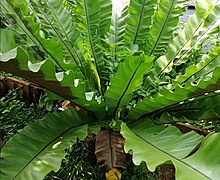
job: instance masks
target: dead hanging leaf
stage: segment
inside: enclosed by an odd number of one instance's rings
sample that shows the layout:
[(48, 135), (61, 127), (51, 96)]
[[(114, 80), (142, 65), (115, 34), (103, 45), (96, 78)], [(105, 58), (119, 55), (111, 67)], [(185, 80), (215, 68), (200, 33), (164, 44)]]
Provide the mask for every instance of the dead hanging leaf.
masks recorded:
[(106, 180), (121, 180), (121, 175), (122, 177), (121, 173), (118, 169), (114, 168), (112, 168), (109, 172), (105, 174), (106, 176)]
[(96, 148), (95, 152), (97, 159), (98, 164), (103, 167), (104, 166), (105, 166), (107, 170), (114, 168), (125, 168), (126, 162), (126, 155), (124, 151), (124, 139), (120, 133), (119, 132), (115, 132), (111, 130), (103, 130), (99, 132), (96, 137)]

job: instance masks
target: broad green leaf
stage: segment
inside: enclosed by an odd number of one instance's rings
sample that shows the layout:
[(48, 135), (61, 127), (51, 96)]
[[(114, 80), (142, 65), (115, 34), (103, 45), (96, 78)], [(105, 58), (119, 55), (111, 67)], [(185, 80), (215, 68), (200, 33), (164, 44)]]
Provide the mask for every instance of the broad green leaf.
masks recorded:
[(112, 1), (110, 0), (99, 0), (100, 2), (100, 21), (99, 32), (101, 37), (104, 37), (108, 31), (110, 27), (112, 14)]
[(149, 32), (149, 29), (151, 25), (151, 20), (154, 13), (154, 6), (156, 2), (156, 0), (149, 0), (151, 1), (145, 0), (131, 0), (130, 3), (128, 10), (128, 17), (126, 20), (125, 36), (124, 37), (125, 40), (128, 45), (137, 44), (141, 44), (143, 45), (146, 39)]
[(102, 104), (101, 104), (96, 101), (94, 96), (88, 100), (86, 98), (86, 92), (88, 93), (86, 88), (86, 84), (81, 80), (76, 78), (72, 70), (62, 73), (61, 79), (58, 82), (57, 78), (54, 64), (51, 60), (47, 59), (39, 63), (32, 63), (29, 61), (29, 57), (26, 51), (22, 47), (17, 47), (17, 48), (10, 50), (10, 56), (8, 56), (8, 52), (4, 53), (5, 54), (0, 55), (1, 59), (0, 60), (0, 70), (11, 73), (24, 78), (42, 86), (43, 88), (47, 89), (60, 96), (69, 100), (86, 109), (99, 110), (104, 108)]
[(217, 37), (220, 31), (219, 29), (220, 27), (220, 4), (216, 3), (216, 5), (215, 7), (210, 13), (205, 20), (203, 24), (203, 29), (205, 30), (201, 31), (201, 32), (196, 40), (194, 40), (186, 46), (187, 47), (181, 54), (177, 59), (175, 59), (174, 65), (179, 65), (186, 62), (187, 61), (187, 57), (190, 55), (192, 50), (197, 49), (202, 49), (202, 46), (203, 42), (207, 41), (210, 37), (217, 35)]
[(64, 149), (70, 145), (70, 142), (76, 142), (78, 137), (81, 141), (87, 136), (89, 118), (83, 113), (77, 112), (73, 109), (69, 109), (61, 113), (48, 114), (45, 118), (34, 123), (29, 125), (25, 128), (19, 133), (15, 135), (12, 139), (8, 141), (2, 151), (2, 157), (0, 170), (1, 172), (1, 178), (5, 180), (18, 179), (16, 180), (33, 179), (42, 179), (46, 174), (52, 170), (57, 171), (58, 170), (65, 153)]
[[(5, 20), (8, 24), (9, 25), (8, 29), (11, 29), (16, 35), (16, 43), (20, 44), (18, 45), (26, 46), (26, 47), (30, 53), (32, 62), (36, 62), (41, 61), (45, 59), (45, 55), (42, 51), (42, 48), (36, 46), (38, 45), (38, 44), (34, 36), (32, 36), (28, 29), (25, 26), (21, 19), (13, 9), (13, 8), (6, 0), (2, 0), (0, 4), (1, 8), (2, 14)], [(5, 42), (4, 40), (2, 43)]]
[(208, 120), (210, 124), (211, 123), (210, 121), (214, 122), (218, 121), (220, 113), (220, 94), (217, 92), (213, 92), (215, 93), (210, 93), (195, 99), (190, 99), (186, 102), (184, 104), (176, 106), (162, 113), (160, 117), (154, 121), (157, 124), (165, 124), (179, 122), (187, 122), (192, 124), (197, 123), (195, 124), (205, 123), (207, 122), (203, 120)]
[(138, 165), (143, 161), (145, 161), (150, 171), (154, 171), (157, 166), (163, 163), (170, 161), (174, 164), (176, 171), (176, 180), (189, 179), (217, 179), (220, 175), (220, 166), (219, 168), (220, 159), (218, 155), (220, 153), (220, 149), (218, 146), (218, 142), (220, 139), (220, 134), (218, 133), (211, 135), (204, 139), (198, 151), (194, 154), (188, 157), (187, 156), (195, 147), (202, 139), (202, 137), (192, 131), (183, 135), (177, 128), (171, 126), (166, 128), (162, 126), (153, 125), (148, 121), (144, 121), (129, 125), (130, 129), (123, 123), (121, 127), (121, 132), (125, 140), (125, 148), (126, 152), (132, 149), (134, 163)]
[[(65, 70), (69, 70), (67, 65), (64, 62), (62, 48), (59, 43), (55, 40), (51, 39), (45, 39), (42, 35), (40, 31), (40, 25), (37, 23), (33, 13), (28, 9), (28, 5), (26, 1), (22, 1), (16, 0), (14, 1), (8, 1), (8, 7), (10, 3), (10, 6), (14, 9), (13, 13), (12, 11), (9, 12), (14, 18), (18, 24), (19, 28), (23, 31), (22, 33), (29, 37), (34, 44), (39, 47), (41, 51), (44, 51), (49, 58), (62, 70), (65, 71)], [(6, 5), (4, 1), (4, 4), (0, 4), (4, 9)]]
[[(142, 163), (140, 157), (142, 153), (148, 154), (149, 152), (149, 157), (142, 157), (143, 159), (148, 158), (150, 159), (147, 162), (149, 170), (154, 171), (158, 164), (159, 165), (171, 159), (164, 160), (163, 157), (167, 157), (172, 158), (172, 156), (180, 160), (186, 157), (201, 141), (203, 137), (192, 131), (186, 134), (182, 134), (179, 129), (173, 126), (166, 127), (161, 125), (157, 125), (153, 124), (150, 120), (143, 120), (135, 123), (128, 124), (128, 126), (124, 123), (122, 123), (121, 128), (121, 133), (125, 139), (125, 149), (127, 153), (131, 149), (133, 150), (134, 163), (137, 164)], [(139, 149), (142, 144), (146, 148)], [(131, 147), (133, 143), (133, 147)]]
[[(214, 109), (210, 109), (204, 112), (199, 118), (199, 120), (217, 120), (215, 121), (220, 120), (220, 113), (218, 113), (218, 112), (219, 107), (220, 108), (220, 106), (219, 106), (218, 105), (218, 109)], [(217, 110), (216, 112), (215, 110), (216, 110)]]
[[(0, 65), (2, 61), (3, 62), (7, 62), (9, 59), (14, 59), (17, 55), (18, 54), (19, 54), (19, 58), (23, 57), (24, 58), (28, 58), (27, 56), (29, 55), (26, 53), (25, 52), (22, 48), (18, 47), (19, 48), (15, 48), (8, 51), (6, 53), (0, 54), (0, 61), (1, 59)], [(2, 63), (2, 67), (3, 65), (3, 63)]]
[(141, 116), (149, 113), (154, 112), (157, 110), (161, 110), (165, 108), (169, 108), (170, 106), (180, 104), (178, 103), (183, 103), (189, 99), (195, 97), (203, 95), (207, 93), (213, 92), (220, 89), (219, 85), (220, 77), (220, 67), (217, 67), (213, 73), (213, 75), (211, 79), (201, 81), (196, 84), (192, 84), (191, 82), (187, 83), (184, 87), (180, 86), (176, 86), (175, 90), (171, 90), (166, 88), (166, 87), (162, 88), (154, 97), (147, 97), (142, 100), (144, 101), (139, 101), (135, 107), (131, 109), (129, 113), (130, 117), (134, 119), (138, 119)]
[(203, 114), (211, 110), (211, 111), (215, 111), (215, 113), (220, 114), (220, 107), (219, 109), (220, 103), (220, 94), (218, 91), (214, 91), (216, 92), (206, 94), (198, 98), (188, 100), (188, 101), (183, 104), (170, 109), (170, 110), (167, 111), (169, 112), (176, 117), (179, 118), (183, 117), (188, 119), (191, 120), (197, 121), (202, 118)]
[(40, 17), (41, 23), (43, 27), (44, 31), (48, 31), (52, 37), (54, 39), (55, 39), (60, 42), (60, 44), (62, 47), (63, 53), (65, 60), (66, 63), (69, 64), (69, 68), (72, 69), (77, 69), (81, 73), (84, 78), (88, 78), (85, 72), (83, 65), (85, 62), (83, 55), (85, 51), (83, 47), (83, 40), (80, 34), (79, 30), (77, 30), (72, 20), (72, 16), (68, 10), (64, 8), (63, 2), (60, 0), (42, 0), (41, 2), (36, 0), (31, 0), (31, 4), (34, 9), (39, 13), (35, 14)]
[(146, 53), (150, 55), (154, 55), (158, 56), (164, 53), (167, 45), (169, 41), (172, 36), (172, 34), (176, 27), (179, 21), (179, 17), (183, 12), (185, 8), (187, 1), (188, 0), (160, 0), (159, 3), (157, 11), (155, 14), (154, 20), (149, 32), (149, 36), (146, 43)]
[(216, 133), (211, 135), (210, 134), (207, 138), (206, 137), (202, 143), (200, 148), (194, 155), (187, 158), (183, 161), (190, 166), (188, 166), (177, 168), (177, 172), (176, 177), (177, 179), (181, 179), (181, 176), (184, 176), (185, 172), (194, 168), (196, 169), (200, 172), (196, 173), (190, 173), (185, 176), (189, 179), (203, 179), (201, 178), (208, 179), (215, 179), (217, 180), (220, 176), (220, 166), (219, 168), (220, 160), (218, 155), (220, 152), (219, 143), (220, 137), (220, 133)]
[[(183, 29), (180, 29), (176, 36), (170, 41), (168, 47), (167, 45), (167, 50), (166, 54), (160, 57), (159, 58), (156, 62), (156, 70), (161, 76), (161, 73), (165, 72), (169, 72), (172, 68), (173, 63), (180, 57), (182, 52), (183, 53), (190, 48), (195, 43), (200, 43), (196, 41), (200, 39), (201, 38), (202, 40), (203, 35), (207, 30), (208, 29), (212, 27), (213, 23), (218, 20), (219, 16), (220, 16), (219, 5), (219, 0), (198, 0), (196, 3), (196, 9), (195, 13), (191, 16), (189, 17), (188, 22), (184, 27)], [(211, 18), (208, 18), (210, 14)]]
[[(102, 120), (113, 119), (109, 127), (118, 128), (122, 120), (117, 121), (119, 114), (126, 106), (140, 95), (143, 99), (138, 101), (136, 106), (130, 109), (127, 120), (139, 119), (136, 124), (130, 124), (129, 128), (122, 123), (122, 133), (126, 138), (127, 150), (132, 149), (134, 153), (134, 162), (139, 163), (143, 160), (147, 162), (149, 168), (153, 171), (157, 165), (171, 161), (176, 165), (176, 178), (181, 179), (218, 179), (219, 175), (219, 148), (218, 143), (219, 135), (210, 135), (203, 143), (200, 149), (192, 156), (186, 157), (203, 138), (192, 132), (183, 135), (174, 127), (166, 127), (155, 125), (140, 118), (144, 116), (159, 117), (161, 113), (166, 113), (177, 120), (182, 116), (184, 120), (190, 117), (194, 120), (205, 120), (211, 118), (219, 118), (219, 92), (220, 72), (218, 40), (217, 38), (213, 51), (204, 53), (201, 59), (194, 59), (198, 64), (192, 65), (191, 58), (195, 49), (200, 48), (203, 42), (208, 38), (219, 33), (219, 7), (220, 0), (197, 0), (195, 13), (188, 18), (188, 23), (182, 25), (178, 24), (178, 19), (182, 12), (187, 0), (131, 0), (129, 6), (125, 2), (124, 8), (113, 6), (111, 12), (111, 0), (73, 0), (69, 2), (61, 0), (0, 0), (1, 12), (8, 23), (7, 30), (2, 30), (0, 61), (0, 70), (12, 73), (36, 83), (55, 94), (70, 101), (80, 108), (85, 117), (81, 117), (81, 113), (70, 110), (60, 114), (48, 115), (45, 119), (27, 127), (7, 144), (3, 152), (3, 167), (0, 168), (0, 172), (4, 179), (40, 179), (51, 170), (58, 170), (61, 159), (64, 154), (63, 149), (68, 145), (71, 138), (75, 141), (76, 136), (84, 137), (88, 128), (90, 132), (97, 133), (100, 128), (106, 127), (108, 122)], [(175, 67), (171, 74), (161, 77), (162, 73), (171, 71), (172, 67), (181, 64), (185, 67)], [(91, 124), (88, 115), (104, 124), (99, 126), (94, 120)], [(146, 88), (143, 77), (147, 79), (150, 88)], [(140, 53), (142, 49), (146, 50), (144, 55)], [(156, 60), (154, 57), (147, 55), (154, 55), (160, 59)], [(155, 59), (157, 65), (152, 69)], [(179, 76), (175, 77), (175, 69)], [(204, 158), (206, 152), (210, 153)], [(53, 143), (48, 144), (48, 139)], [(110, 18), (112, 21), (110, 28)]]
[[(210, 64), (213, 64), (213, 66), (216, 66), (218, 61), (220, 60), (220, 47), (215, 47), (213, 51), (212, 50), (209, 54), (205, 54), (202, 58), (202, 59), (198, 64), (189, 66), (186, 70), (185, 74), (177, 76), (175, 80), (172, 82), (172, 86), (175, 87), (175, 85), (180, 84), (182, 84), (188, 81), (194, 76), (198, 73), (202, 71), (205, 68), (209, 67)], [(200, 75), (201, 76), (202, 76), (201, 72)], [(209, 71), (211, 70), (210, 68)]]
[[(1, 44), (0, 45), (0, 53), (5, 53), (12, 49), (16, 47), (16, 45), (14, 37), (14, 33), (10, 30), (4, 29), (0, 29)], [(5, 43), (6, 42), (8, 43)]]
[(100, 44), (100, 35), (98, 32), (99, 27), (100, 23), (100, 2), (98, 1), (84, 0), (77, 0), (77, 8), (76, 6), (75, 12), (79, 17), (81, 21), (78, 23), (78, 27), (84, 37), (85, 41), (84, 43), (89, 54), (87, 58), (91, 58), (91, 61), (93, 61), (93, 64), (90, 64), (95, 67), (93, 68), (92, 69), (95, 74), (97, 85), (100, 92), (101, 94), (101, 87), (100, 78), (104, 73), (104, 59), (102, 56), (102, 50), (96, 46), (96, 44)]
[(113, 57), (112, 57), (114, 61), (117, 61), (120, 56), (118, 58), (117, 52), (121, 50), (122, 50), (123, 46), (123, 43), (122, 43), (124, 35), (125, 35), (125, 31), (126, 21), (128, 14), (128, 6), (125, 6), (121, 13), (118, 12), (118, 7), (115, 7), (113, 4), (113, 10), (112, 14), (111, 25), (109, 30), (109, 34), (108, 38), (111, 44), (112, 43), (114, 46), (113, 53)]
[(145, 74), (152, 68), (153, 64), (153, 57), (143, 55), (140, 57), (129, 57), (123, 62), (119, 65), (118, 70), (115, 76), (110, 79), (110, 86), (108, 90), (106, 91), (105, 96), (107, 104), (109, 107), (110, 111), (114, 110), (114, 117), (117, 118), (117, 114), (120, 109), (127, 104), (132, 97), (132, 93), (135, 91), (142, 85), (143, 81), (142, 79), (144, 74)]

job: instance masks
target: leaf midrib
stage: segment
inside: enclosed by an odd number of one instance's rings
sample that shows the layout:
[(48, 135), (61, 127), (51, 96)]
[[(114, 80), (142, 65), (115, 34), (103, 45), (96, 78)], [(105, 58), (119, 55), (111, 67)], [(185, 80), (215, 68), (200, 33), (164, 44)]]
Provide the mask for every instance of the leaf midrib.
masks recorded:
[[(158, 76), (161, 76), (164, 70), (169, 66), (171, 62), (175, 59), (176, 55), (180, 54), (179, 53), (185, 46), (190, 40), (200, 27), (205, 20), (204, 18), (195, 30), (190, 37), (183, 45), (177, 52), (165, 67), (165, 68), (162, 69)], [(216, 4), (220, 1), (218, 0), (215, 5), (218, 5)]]
[[(191, 97), (187, 97), (186, 99), (182, 100), (179, 101), (167, 106), (163, 108), (158, 109), (147, 113), (146, 114), (142, 114), (138, 119), (138, 120), (145, 117), (150, 114), (153, 114), (159, 111), (163, 111), (162, 112), (167, 109), (174, 107), (172, 106), (177, 107), (179, 107), (174, 105), (183, 105), (178, 103), (183, 102), (185, 102), (184, 104), (186, 104), (188, 103), (184, 101), (187, 101), (188, 99), (195, 98), (196, 98), (204, 96), (204, 94), (200, 94), (202, 95), (199, 95)], [(209, 93), (213, 93), (217, 90), (212, 90), (214, 91), (207, 92)], [(198, 101), (202, 99), (206, 99), (204, 98), (199, 99)], [(208, 98), (209, 97), (213, 97), (211, 96), (206, 97)], [(214, 96), (216, 95), (212, 95)], [(195, 100), (194, 102), (196, 102)]]
[(117, 12), (115, 12), (115, 16), (114, 27), (114, 60), (116, 63), (117, 57), (116, 53), (117, 51), (117, 45), (116, 44), (118, 40), (118, 20), (119, 22), (118, 18), (119, 18), (117, 14)]
[(100, 78), (100, 73), (99, 68), (97, 63), (97, 59), (94, 49), (92, 40), (90, 27), (89, 20), (88, 9), (86, 0), (82, 0), (84, 1), (85, 14), (86, 18), (87, 28), (89, 39), (88, 37), (90, 45), (92, 52), (94, 60), (98, 75)]
[(206, 31), (204, 31), (204, 33), (193, 43), (192, 44), (190, 47), (190, 48), (187, 49), (174, 63), (175, 65), (177, 61), (178, 62), (185, 54), (191, 50), (192, 50), (193, 46), (208, 32), (212, 27), (214, 24), (215, 26), (215, 24), (218, 20), (219, 18), (220, 20), (220, 17), (218, 18), (211, 24), (209, 28), (206, 29)]
[[(59, 37), (62, 42), (67, 49), (71, 55), (71, 56), (74, 60), (76, 64), (83, 76), (87, 79), (87, 78), (84, 73), (82, 68), (80, 68), (83, 67), (78, 54), (75, 48), (76, 47), (72, 47), (79, 61), (80, 65), (79, 65), (72, 52), (66, 43), (61, 37), (60, 35), (56, 30), (56, 28), (54, 28), (49, 19), (49, 18), (46, 17), (46, 14), (44, 13), (46, 18), (48, 19), (48, 23), (49, 22), (51, 26)], [(57, 15), (54, 10), (54, 9), (49, 1), (47, 0), (48, 4), (51, 9), (52, 13), (53, 11), (54, 16), (59, 24), (59, 26), (60, 26), (62, 30), (65, 35), (66, 39), (68, 39), (69, 42), (70, 40), (62, 24), (57, 16)], [(44, 12), (42, 8), (40, 7), (42, 10), (42, 12)], [(81, 65), (81, 67), (79, 66)]]
[[(63, 132), (58, 135), (54, 138), (41, 149), (34, 157), (30, 159), (22, 169), (14, 176), (13, 180), (17, 178), (29, 164), (31, 164), (34, 159), (43, 152), (46, 148), (60, 137), (69, 131), (74, 128), (76, 128), (80, 126), (85, 126), (83, 125), (89, 124), (88, 121), (87, 123), (83, 123), (78, 125), (73, 125), (75, 126), (70, 127)], [(90, 123), (93, 123), (94, 121), (91, 122), (90, 120)]]
[(178, 158), (169, 153), (158, 147), (152, 143), (143, 138), (138, 134), (132, 130), (130, 129), (135, 135), (148, 144), (162, 153), (166, 155), (171, 157), (177, 161), (189, 167), (193, 170), (205, 177), (209, 179), (210, 180), (212, 179), (210, 178), (203, 173), (192, 166), (186, 162), (181, 160), (181, 159)]
[[(45, 52), (50, 56), (59, 67), (61, 69), (63, 70), (61, 71), (65, 71), (65, 70), (59, 63), (56, 59), (44, 46), (41, 42), (36, 36), (36, 35), (29, 30), (28, 27), (27, 27), (24, 25), (25, 29), (18, 23), (17, 23), (21, 29), (25, 32), (28, 37), (38, 46), (40, 45)], [(24, 24), (24, 22), (23, 21), (16, 11), (15, 11), (13, 7), (12, 8), (21, 22)], [(4, 8), (6, 9), (2, 3), (1, 3)], [(34, 37), (34, 41), (32, 37), (32, 35)]]
[[(0, 10), (2, 13), (1, 13), (5, 18), (11, 25), (14, 29), (15, 31), (16, 27), (15, 26), (8, 18), (3, 12), (4, 11)], [(44, 57), (42, 53), (37, 50), (32, 46), (30, 46), (43, 60), (44, 58)], [(7, 11), (7, 10), (1, 2), (0, 1), (1, 6)], [(20, 34), (19, 35), (25, 40), (26, 40), (24, 36)], [(22, 27), (18, 24), (19, 27), (24, 31)]]
[(200, 72), (206, 67), (209, 65), (211, 64), (209, 63), (211, 63), (216, 59), (219, 57), (220, 57), (220, 55), (215, 56), (213, 59), (212, 59), (204, 66), (193, 74), (188, 77), (188, 78), (183, 81), (184, 82), (178, 83), (181, 85), (184, 83), (185, 83), (192, 77), (196, 74)]
[(151, 48), (150, 57), (152, 55), (161, 37), (164, 30), (166, 23), (167, 25), (168, 19), (169, 17), (174, 4), (174, 0), (173, 0), (171, 5), (169, 9), (169, 11), (167, 15), (164, 23), (162, 28), (156, 41), (152, 49)]
[(133, 73), (125, 89), (120, 97), (118, 101), (115, 109), (113, 114), (115, 115), (113, 116), (116, 120), (117, 118), (116, 119), (117, 116), (117, 112), (121, 102), (124, 96), (129, 88), (129, 87), (133, 80), (136, 74), (138, 69), (142, 63), (143, 62), (139, 62), (139, 64)]
[(140, 29), (141, 23), (143, 16), (144, 12), (144, 8), (146, 4), (146, 0), (143, 1), (145, 2), (143, 2), (141, 11), (139, 19), (137, 28), (135, 34), (134, 41), (133, 39), (133, 44), (135, 44), (137, 39), (138, 34)]
[(191, 35), (182, 46), (174, 55), (169, 62), (161, 71), (158, 75), (158, 77), (160, 77), (165, 69), (172, 63), (175, 58), (185, 46), (193, 37), (193, 36), (201, 26), (203, 23), (203, 21), (202, 21)]

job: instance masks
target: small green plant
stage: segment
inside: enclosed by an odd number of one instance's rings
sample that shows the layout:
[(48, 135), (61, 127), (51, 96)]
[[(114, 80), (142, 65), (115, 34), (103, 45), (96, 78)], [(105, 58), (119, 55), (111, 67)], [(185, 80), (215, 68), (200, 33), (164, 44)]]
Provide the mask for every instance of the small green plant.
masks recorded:
[(72, 179), (76, 180), (101, 179), (105, 179), (104, 174), (104, 169), (101, 169), (96, 163), (96, 159), (91, 159), (92, 157), (94, 158), (95, 157), (94, 150), (95, 144), (90, 144), (93, 151), (89, 150), (89, 148), (85, 146), (84, 142), (82, 141), (78, 141), (67, 149), (66, 150), (66, 155), (62, 161), (62, 164), (60, 170), (55, 173), (56, 172), (50, 172), (45, 178), (45, 180), (53, 179), (57, 178), (58, 179)]
[(48, 112), (43, 109), (44, 108), (40, 109), (36, 106), (38, 105), (33, 104), (29, 105), (29, 104), (21, 100), (22, 98), (21, 96), (22, 92), (17, 89), (13, 90), (10, 90), (8, 94), (3, 97), (0, 98), (0, 115), (1, 113), (0, 120), (0, 130), (3, 134), (5, 143), (7, 141), (14, 135), (18, 132), (22, 130), (25, 126), (34, 122), (37, 120), (42, 118)]
[[(46, 180), (59, 179), (63, 179), (86, 180), (90, 180), (88, 179), (95, 180), (104, 180), (105, 178), (104, 174), (105, 170), (104, 168), (100, 168), (96, 163), (95, 152), (95, 145), (94, 141), (89, 143), (87, 146), (84, 141), (78, 141), (68, 149), (66, 149), (66, 154), (63, 160), (60, 168), (59, 171), (55, 172), (50, 172), (44, 179)], [(157, 176), (156, 173), (151, 173), (147, 168), (145, 163), (141, 163), (141, 165), (137, 166), (132, 162), (132, 157), (129, 155), (127, 155), (127, 159), (126, 166), (121, 172), (123, 176), (122, 175), (122, 180), (138, 180), (136, 179), (144, 180), (148, 179), (149, 180), (155, 180)]]

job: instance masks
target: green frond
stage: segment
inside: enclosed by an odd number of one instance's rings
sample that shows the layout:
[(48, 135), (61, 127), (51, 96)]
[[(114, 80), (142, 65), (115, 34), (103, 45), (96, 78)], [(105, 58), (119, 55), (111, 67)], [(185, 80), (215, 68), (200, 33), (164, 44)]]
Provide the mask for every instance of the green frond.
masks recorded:
[(83, 65), (85, 62), (83, 55), (84, 55), (85, 51), (83, 47), (83, 40), (80, 33), (76, 28), (72, 20), (72, 16), (68, 10), (64, 8), (64, 6), (62, 0), (47, 0), (43, 3), (35, 0), (31, 0), (30, 2), (34, 9), (38, 11), (37, 16), (41, 16), (39, 18), (41, 22), (42, 30), (47, 32), (50, 37), (57, 40), (61, 45), (62, 47), (65, 60), (64, 61), (68, 64), (72, 64), (74, 63), (76, 67), (74, 67), (74, 70), (77, 66), (78, 70), (82, 73), (82, 76), (87, 79)]
[[(132, 150), (134, 164), (139, 165), (143, 161), (145, 161), (150, 171), (155, 171), (156, 167), (161, 164), (166, 163), (170, 161), (174, 164), (176, 172), (175, 173), (175, 179), (200, 179), (204, 180), (211, 179), (216, 179), (220, 176), (219, 167), (220, 159), (218, 155), (220, 153), (220, 149), (218, 143), (220, 139), (220, 134), (218, 133), (209, 135), (205, 138), (203, 138), (196, 133), (192, 131), (183, 135), (177, 128), (172, 126), (165, 128), (164, 126), (160, 126), (152, 124), (149, 120), (145, 120), (137, 123), (130, 124), (129, 128), (123, 123), (121, 127), (121, 132), (123, 136), (126, 139), (125, 144), (125, 148), (126, 152)], [(196, 146), (203, 139), (201, 146), (198, 151), (194, 154), (188, 157), (187, 156)]]
[(7, 11), (6, 7), (9, 6), (13, 7), (16, 11), (13, 10), (9, 12), (14, 18), (18, 24), (19, 29), (31, 40), (34, 45), (39, 47), (41, 51), (45, 53), (56, 65), (59, 69), (63, 71), (68, 70), (68, 65), (67, 65), (63, 62), (64, 58), (62, 48), (59, 43), (55, 40), (51, 39), (46, 39), (41, 36), (40, 31), (40, 27), (37, 23), (33, 13), (32, 15), (31, 13), (28, 9), (28, 5), (26, 1), (22, 1), (22, 2), (15, 0), (17, 1), (9, 1), (7, 4), (5, 1), (1, 2), (1, 6), (4, 11)]
[[(217, 21), (220, 15), (219, 6), (219, 0), (199, 0), (196, 4), (196, 10), (194, 14), (190, 17), (189, 16), (188, 22), (189, 23), (185, 24), (184, 28), (178, 32), (178, 33), (169, 43), (166, 54), (160, 57), (159, 58), (156, 62), (156, 70), (160, 76), (163, 72), (169, 72), (172, 68), (173, 64), (177, 61), (180, 56), (181, 58), (181, 53), (183, 53), (189, 49), (193, 44), (193, 43), (197, 44), (197, 40), (202, 39), (204, 33), (206, 33), (208, 29), (212, 27), (213, 23)], [(211, 16), (213, 18), (208, 18)]]
[(189, 99), (192, 98), (203, 95), (206, 93), (215, 92), (213, 91), (219, 90), (220, 71), (220, 67), (216, 67), (211, 78), (210, 79), (201, 81), (196, 84), (192, 84), (191, 82), (187, 83), (184, 87), (180, 86), (176, 86), (174, 90), (173, 91), (165, 87), (160, 90), (154, 97), (147, 97), (137, 103), (137, 105), (129, 111), (129, 114), (130, 118), (134, 119), (138, 119), (139, 117), (152, 112), (166, 108), (168, 108), (173, 105), (180, 104)]
[[(172, 84), (173, 88), (178, 84), (182, 85), (184, 83), (188, 82), (193, 76), (194, 78), (196, 74), (202, 71), (204, 72), (204, 69), (209, 67), (211, 66), (216, 67), (218, 66), (218, 62), (220, 59), (220, 47), (215, 47), (213, 51), (212, 51), (208, 54), (203, 55), (202, 59), (198, 64), (189, 66), (186, 70), (185, 74), (177, 76), (175, 80), (173, 80)], [(200, 73), (200, 77), (204, 76)], [(214, 69), (209, 69), (209, 71), (212, 70)]]
[(109, 109), (109, 111), (113, 111), (114, 112), (114, 116), (117, 120), (118, 116), (118, 111), (126, 105), (130, 101), (132, 97), (132, 93), (135, 91), (142, 85), (143, 81), (143, 75), (145, 74), (152, 68), (153, 64), (153, 58), (148, 56), (143, 55), (140, 57), (131, 57), (127, 58), (124, 62), (119, 65), (118, 70), (115, 76), (111, 78), (110, 82), (110, 86), (108, 90), (106, 91), (105, 96), (107, 105)]
[(99, 0), (100, 2), (100, 20), (99, 31), (100, 37), (105, 37), (105, 36), (107, 33), (110, 27), (112, 14), (112, 1), (110, 0)]
[(102, 50), (95, 44), (100, 44), (100, 36), (99, 32), (100, 18), (100, 2), (98, 1), (82, 0), (77, 0), (77, 5), (75, 11), (75, 12), (80, 19), (80, 22), (78, 23), (78, 27), (82, 34), (84, 38), (84, 44), (87, 51), (87, 55), (86, 59), (90, 59), (91, 63), (90, 65), (95, 67), (92, 67), (93, 72), (95, 75), (98, 88), (101, 94), (101, 87), (100, 78), (104, 73), (104, 59), (102, 55)]
[[(100, 105), (95, 99), (95, 92), (91, 92), (87, 90), (87, 84), (83, 81), (77, 77), (71, 69), (69, 71), (56, 73), (56, 68), (53, 62), (48, 58), (43, 61), (37, 63), (33, 63), (30, 61), (28, 52), (20, 46), (16, 47), (13, 40), (14, 37), (12, 31), (8, 30), (2, 30), (1, 35), (6, 38), (1, 39), (7, 41), (1, 41), (1, 46), (8, 41), (6, 40), (11, 38), (11, 46), (1, 50), (4, 50), (0, 56), (0, 70), (14, 74), (29, 80), (37, 84), (41, 84), (42, 87), (51, 91), (59, 95), (64, 98), (69, 99), (69, 100), (86, 109), (94, 108), (98, 110), (102, 109), (104, 105)], [(92, 94), (88, 101), (86, 95), (88, 93)]]
[(126, 20), (125, 36), (124, 37), (126, 44), (128, 44), (130, 46), (134, 44), (138, 44), (143, 45), (149, 34), (149, 29), (151, 25), (152, 21), (152, 16), (154, 15), (154, 11), (155, 11), (154, 7), (156, 3), (156, 0), (149, 0), (151, 1), (145, 0), (131, 0), (129, 5), (128, 12), (128, 17)]
[(157, 11), (156, 11), (152, 26), (150, 29), (149, 33), (149, 37), (147, 38), (146, 47), (145, 47), (147, 55), (152, 55), (159, 56), (163, 54), (166, 50), (166, 46), (171, 38), (174, 31), (179, 21), (179, 17), (181, 16), (184, 11), (187, 1), (188, 0), (160, 0), (159, 2)]
[(61, 163), (62, 158), (64, 157), (65, 153), (64, 149), (72, 143), (76, 142), (78, 137), (81, 141), (86, 137), (88, 129), (88, 124), (91, 120), (83, 113), (77, 112), (73, 109), (69, 109), (63, 112), (57, 113), (49, 114), (42, 119), (26, 127), (22, 132), (17, 134), (11, 139), (8, 142), (2, 150), (1, 154), (4, 159), (1, 159), (1, 167), (0, 165), (1, 178), (5, 180), (14, 179), (20, 180), (27, 179), (43, 179), (44, 176), (52, 170), (58, 171)]
[[(217, 90), (217, 92), (209, 93), (205, 95), (198, 98), (192, 99), (183, 104), (178, 106), (179, 107), (172, 108), (168, 111), (169, 113), (178, 118), (185, 119), (194, 120), (192, 121), (198, 122), (201, 120), (205, 120), (204, 118), (204, 114), (208, 115), (207, 114), (207, 112), (214, 111), (215, 114), (216, 112), (216, 118), (220, 112), (220, 94)], [(209, 120), (215, 120), (211, 118), (210, 118)]]
[(122, 50), (123, 48), (124, 47), (122, 42), (124, 37), (125, 33), (126, 20), (128, 15), (128, 6), (125, 6), (121, 13), (121, 15), (118, 11), (117, 8), (113, 6), (113, 10), (112, 15), (111, 24), (109, 32), (109, 34), (108, 38), (111, 44), (112, 43), (114, 45), (113, 60), (116, 61), (118, 60), (118, 57), (117, 52)]

